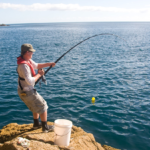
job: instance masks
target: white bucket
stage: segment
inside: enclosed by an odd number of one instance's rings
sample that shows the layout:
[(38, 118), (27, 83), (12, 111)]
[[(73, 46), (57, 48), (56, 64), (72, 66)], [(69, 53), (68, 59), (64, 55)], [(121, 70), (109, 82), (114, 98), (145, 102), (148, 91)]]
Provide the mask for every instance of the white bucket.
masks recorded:
[(54, 126), (55, 138), (54, 143), (59, 146), (68, 146), (70, 142), (71, 130), (72, 126), (72, 122), (68, 120), (64, 119), (58, 119), (54, 121)]

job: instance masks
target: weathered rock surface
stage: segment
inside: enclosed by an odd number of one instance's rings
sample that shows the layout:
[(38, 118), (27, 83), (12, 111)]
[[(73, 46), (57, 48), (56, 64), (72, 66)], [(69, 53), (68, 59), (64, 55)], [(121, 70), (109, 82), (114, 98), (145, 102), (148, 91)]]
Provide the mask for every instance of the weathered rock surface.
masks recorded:
[[(27, 139), (30, 140), (30, 144), (29, 149), (32, 150), (119, 150), (106, 145), (101, 146), (101, 144), (95, 141), (95, 139), (93, 135), (89, 133), (87, 133), (82, 129), (79, 127), (74, 126), (72, 127), (70, 144), (66, 147), (54, 145), (55, 134), (53, 131), (48, 133), (42, 133), (42, 132), (41, 128), (36, 130), (32, 130), (33, 124), (27, 124), (19, 125), (16, 123), (12, 123), (2, 127), (4, 128), (0, 130), (0, 150), (26, 150), (28, 149), (21, 146), (22, 145), (17, 144), (17, 137), (22, 137)], [(53, 123), (52, 122), (48, 122), (49, 125), (53, 125)]]

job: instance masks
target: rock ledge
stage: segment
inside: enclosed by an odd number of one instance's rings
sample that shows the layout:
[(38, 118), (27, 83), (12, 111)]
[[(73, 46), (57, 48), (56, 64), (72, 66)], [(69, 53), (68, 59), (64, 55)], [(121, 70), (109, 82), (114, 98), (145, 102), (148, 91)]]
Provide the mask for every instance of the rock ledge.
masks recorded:
[[(89, 133), (87, 133), (82, 129), (79, 127), (74, 126), (72, 127), (71, 136), (70, 145), (66, 147), (54, 145), (55, 133), (53, 132), (46, 133), (42, 133), (42, 132), (41, 128), (36, 130), (33, 130), (33, 124), (27, 124), (19, 125), (16, 123), (12, 123), (2, 127), (4, 128), (0, 130), (0, 150), (27, 150), (27, 148), (21, 147), (23, 146), (17, 144), (17, 139), (18, 137), (22, 137), (27, 139), (30, 140), (30, 145), (28, 149), (31, 150), (119, 150), (106, 145), (101, 146), (101, 144), (95, 141), (95, 139), (93, 135)], [(49, 125), (53, 125), (53, 123), (52, 122), (48, 122)]]

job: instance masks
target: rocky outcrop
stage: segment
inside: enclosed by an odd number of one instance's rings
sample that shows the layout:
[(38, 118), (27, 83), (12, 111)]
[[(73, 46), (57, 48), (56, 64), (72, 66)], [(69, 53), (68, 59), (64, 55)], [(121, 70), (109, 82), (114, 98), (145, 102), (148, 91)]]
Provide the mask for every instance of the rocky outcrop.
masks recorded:
[(10, 26), (5, 24), (4, 24), (0, 24), (0, 26)]
[[(79, 127), (74, 126), (72, 127), (70, 143), (69, 146), (66, 147), (54, 145), (55, 134), (53, 131), (48, 133), (42, 133), (42, 132), (41, 128), (36, 130), (33, 130), (33, 124), (27, 124), (19, 125), (16, 123), (12, 123), (2, 127), (4, 128), (0, 130), (0, 150), (28, 150), (26, 149), (33, 150), (119, 150), (106, 145), (101, 146), (101, 144), (95, 141), (95, 139), (93, 135), (89, 133), (87, 133), (82, 129)], [(28, 148), (25, 148), (23, 147), (19, 144), (17, 144), (18, 138), (18, 137), (22, 137), (27, 139), (30, 140), (30, 144)], [(50, 125), (54, 124), (52, 122), (48, 122), (49, 126)]]

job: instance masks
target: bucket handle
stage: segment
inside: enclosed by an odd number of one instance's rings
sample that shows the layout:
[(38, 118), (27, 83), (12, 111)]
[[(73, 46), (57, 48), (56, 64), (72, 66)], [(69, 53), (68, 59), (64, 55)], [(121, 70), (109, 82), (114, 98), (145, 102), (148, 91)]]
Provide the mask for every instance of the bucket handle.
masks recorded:
[(67, 134), (61, 135), (56, 134), (54, 130), (54, 132), (56, 137), (58, 136), (62, 136), (61, 137), (66, 135), (71, 131), (71, 129)]

